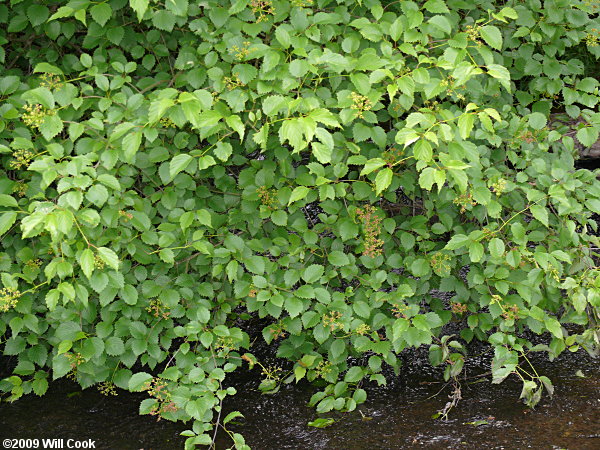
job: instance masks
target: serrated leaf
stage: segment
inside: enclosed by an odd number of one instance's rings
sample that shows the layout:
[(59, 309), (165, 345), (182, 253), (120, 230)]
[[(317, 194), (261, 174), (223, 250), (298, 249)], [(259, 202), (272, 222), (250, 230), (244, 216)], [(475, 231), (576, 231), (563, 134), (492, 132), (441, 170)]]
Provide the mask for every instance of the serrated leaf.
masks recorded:
[(471, 260), (471, 262), (475, 263), (480, 262), (484, 254), (484, 248), (482, 244), (480, 242), (472, 241), (469, 245), (469, 256)]
[(97, 250), (99, 256), (107, 265), (115, 270), (118, 270), (119, 264), (119, 259), (116, 253), (112, 250), (108, 248), (104, 247), (99, 247), (95, 250)]
[(140, 372), (131, 376), (128, 383), (128, 387), (131, 392), (141, 391), (148, 382), (153, 379), (152, 375), (144, 372)]
[(132, 9), (136, 12), (138, 19), (140, 23), (147, 9), (149, 4), (149, 0), (129, 0), (129, 3)]
[(222, 161), (227, 161), (231, 155), (233, 151), (232, 145), (230, 143), (226, 143), (222, 141), (220, 143), (219, 141), (213, 151), (216, 157), (220, 159)]
[(458, 127), (461, 138), (465, 140), (469, 137), (473, 128), (475, 120), (476, 114), (466, 113), (459, 117), (458, 122)]
[(304, 308), (304, 304), (302, 300), (294, 296), (289, 296), (285, 301), (285, 309), (289, 314), (291, 318), (298, 316), (302, 312)]
[(50, 141), (52, 139), (62, 131), (64, 125), (61, 119), (58, 114), (52, 114), (45, 117), (42, 123), (39, 128), (40, 131), (46, 140)]
[(488, 244), (488, 246), (489, 250), (492, 257), (497, 258), (502, 257), (504, 254), (505, 249), (505, 245), (503, 241), (501, 239), (497, 238), (492, 238)]
[(324, 272), (324, 268), (322, 265), (314, 264), (309, 266), (304, 270), (302, 274), (302, 278), (305, 282), (310, 284), (315, 282), (319, 280), (322, 276)]
[(95, 22), (96, 21), (102, 28), (110, 18), (113, 12), (111, 6), (107, 3), (99, 3), (90, 8), (89, 12)]
[(545, 115), (539, 112), (535, 112), (531, 114), (530, 113), (528, 120), (528, 125), (534, 129), (539, 130), (545, 127), (547, 123), (547, 120)]
[(127, 162), (132, 162), (140, 146), (142, 139), (142, 132), (139, 131), (130, 133), (124, 137), (122, 143), (122, 147), (126, 163)]
[(238, 115), (231, 115), (226, 118), (226, 124), (239, 134), (240, 141), (243, 141), (245, 133), (245, 127), (242, 121)]
[(377, 175), (375, 179), (376, 195), (379, 195), (390, 186), (393, 176), (393, 171), (389, 168), (385, 168), (377, 173)]
[(362, 176), (367, 175), (377, 169), (386, 165), (386, 163), (383, 159), (379, 158), (372, 158), (367, 161), (364, 165), (363, 169), (361, 171), (360, 175)]
[(310, 189), (304, 186), (297, 186), (292, 192), (289, 199), (288, 204), (288, 206), (295, 202), (303, 199), (307, 196), (310, 191)]
[(80, 265), (85, 275), (89, 280), (94, 270), (94, 255), (91, 249), (85, 249), (82, 253), (80, 257)]
[(498, 28), (492, 25), (487, 25), (480, 28), (480, 34), (484, 41), (493, 48), (500, 50), (502, 46), (503, 41), (501, 32)]
[(0, 236), (4, 235), (13, 225), (15, 222), (17, 217), (17, 213), (15, 212), (5, 212), (0, 215)]
[(547, 208), (539, 205), (534, 205), (530, 207), (530, 210), (535, 219), (536, 219), (540, 222), (547, 227), (549, 226), (549, 221), (548, 212)]
[(595, 144), (598, 140), (599, 135), (599, 131), (597, 127), (589, 126), (591, 127), (584, 127), (579, 129), (576, 134), (577, 139), (582, 145), (586, 147), (590, 147)]
[(172, 180), (178, 173), (179, 173), (185, 169), (193, 159), (191, 155), (183, 153), (182, 154), (176, 155), (171, 161), (169, 165), (169, 175)]
[(423, 139), (419, 139), (415, 145), (413, 149), (414, 156), (416, 160), (427, 162), (431, 160), (433, 156), (433, 152), (431, 144), (427, 140)]

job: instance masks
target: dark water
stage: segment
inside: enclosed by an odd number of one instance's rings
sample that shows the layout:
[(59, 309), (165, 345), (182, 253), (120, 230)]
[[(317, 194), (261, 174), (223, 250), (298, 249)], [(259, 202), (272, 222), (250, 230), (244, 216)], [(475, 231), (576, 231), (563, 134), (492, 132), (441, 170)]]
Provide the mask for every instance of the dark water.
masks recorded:
[[(369, 387), (369, 400), (359, 407), (360, 411), (347, 414), (328, 414), (337, 421), (327, 429), (308, 428), (307, 422), (317, 417), (314, 409), (305, 405), (316, 388), (303, 384), (285, 387), (276, 395), (261, 395), (257, 390), (259, 370), (233, 380), (239, 393), (227, 402), (225, 410), (240, 410), (245, 415), (231, 429), (245, 435), (247, 443), (255, 449), (373, 449), (417, 448), (448, 449), (600, 449), (600, 362), (581, 354), (566, 354), (553, 363), (538, 361), (536, 367), (540, 373), (551, 377), (555, 386), (555, 398), (545, 397), (535, 410), (526, 409), (518, 400), (521, 386), (510, 378), (499, 386), (488, 382), (472, 383), (486, 378), (474, 378), (462, 381), (462, 400), (446, 422), (432, 419), (431, 415), (446, 404), (449, 388), (434, 396), (442, 387), (439, 376), (417, 361), (405, 364), (400, 375), (386, 388)], [(0, 436), (12, 438), (52, 438), (95, 439), (97, 449), (182, 449), (184, 439), (178, 435), (187, 426), (137, 414), (138, 403), (146, 395), (121, 392), (115, 397), (106, 397), (92, 388), (77, 394), (76, 385), (64, 381), (55, 384), (43, 398), (27, 397), (12, 404), (0, 403)], [(475, 363), (466, 374), (473, 377), (485, 370), (484, 362)], [(219, 435), (217, 449), (227, 448), (232, 445), (225, 435)], [(480, 425), (471, 424), (483, 420), (487, 423)], [(576, 375), (578, 369), (586, 378)]]

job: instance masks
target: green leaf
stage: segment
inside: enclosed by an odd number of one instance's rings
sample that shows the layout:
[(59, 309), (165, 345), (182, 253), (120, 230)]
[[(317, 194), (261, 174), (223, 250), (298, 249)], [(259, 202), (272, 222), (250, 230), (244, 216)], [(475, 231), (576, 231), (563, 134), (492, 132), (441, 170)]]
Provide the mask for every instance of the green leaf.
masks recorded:
[(44, 87), (40, 87), (27, 91), (21, 96), (30, 103), (35, 104), (39, 103), (45, 108), (52, 110), (55, 106), (54, 98), (51, 92), (48, 88)]
[(290, 198), (288, 202), (288, 206), (295, 202), (303, 199), (307, 196), (310, 191), (310, 189), (304, 186), (297, 186), (292, 192), (290, 196)]
[(545, 115), (541, 113), (537, 112), (533, 112), (535, 113), (530, 114), (528, 120), (528, 125), (534, 129), (539, 130), (545, 127), (547, 123), (547, 120)]
[(375, 179), (376, 195), (379, 195), (390, 186), (393, 176), (393, 172), (390, 168), (386, 168), (380, 171), (379, 171)]
[(58, 67), (53, 65), (46, 62), (41, 62), (37, 64), (36, 65), (33, 71), (35, 73), (46, 73), (62, 75), (63, 71)]
[(204, 209), (199, 209), (201, 210), (196, 211), (196, 216), (199, 222), (204, 225), (212, 228), (212, 218), (210, 212)]
[(335, 115), (330, 111), (321, 107), (310, 112), (308, 116), (315, 121), (323, 124), (329, 127), (341, 127)]
[(129, 0), (129, 3), (132, 9), (136, 12), (138, 19), (139, 22), (141, 22), (144, 15), (149, 5), (149, 0)]
[(316, 419), (308, 422), (307, 425), (311, 427), (320, 428), (324, 428), (329, 426), (335, 423), (335, 419), (331, 418), (318, 418)]
[(496, 27), (491, 25), (487, 25), (480, 28), (480, 34), (484, 41), (493, 48), (500, 50), (502, 46), (503, 41), (501, 31)]
[(424, 189), (430, 191), (435, 181), (434, 177), (436, 170), (431, 167), (426, 167), (421, 173), (419, 177), (419, 185)]
[(17, 216), (17, 212), (5, 212), (0, 215), (0, 236), (4, 235), (13, 225), (15, 223)]
[(356, 383), (362, 379), (363, 377), (363, 369), (358, 366), (354, 366), (349, 369), (344, 377), (344, 381), (347, 383)]
[(220, 159), (222, 161), (227, 161), (231, 155), (233, 151), (232, 145), (228, 143), (225, 143), (221, 141), (222, 142), (218, 142), (214, 150), (213, 150), (216, 157)]
[(269, 116), (273, 116), (278, 114), (281, 110), (287, 107), (288, 100), (284, 97), (280, 95), (272, 95), (267, 97), (262, 100), (262, 108), (265, 115)]
[(346, 347), (345, 343), (343, 339), (337, 339), (331, 344), (330, 349), (331, 354), (333, 358), (337, 358), (341, 356), (345, 351)]
[(413, 150), (416, 161), (417, 160), (425, 162), (429, 162), (433, 156), (433, 152), (431, 144), (427, 140), (423, 139), (419, 139), (416, 143)]
[[(33, 4), (27, 8), (27, 16), (30, 22), (33, 26), (37, 26), (42, 24), (48, 20), (49, 14), (49, 9), (43, 5)], [(14, 2), (11, 4), (15, 4)]]
[(285, 301), (285, 309), (289, 314), (291, 318), (298, 316), (304, 309), (304, 304), (302, 300), (294, 296), (289, 296)]
[(596, 127), (583, 127), (578, 130), (576, 134), (577, 139), (582, 145), (586, 147), (590, 147), (595, 144), (598, 140), (599, 134), (599, 129)]
[(472, 262), (475, 263), (480, 262), (484, 254), (484, 248), (482, 244), (480, 242), (472, 241), (469, 245), (469, 256)]
[(53, 379), (54, 380), (58, 379), (65, 375), (72, 370), (71, 365), (69, 358), (62, 354), (58, 354), (53, 357), (52, 361)]
[(418, 258), (411, 264), (410, 269), (413, 275), (417, 277), (421, 277), (425, 276), (430, 273), (430, 265), (429, 261), (423, 258)]
[(231, 115), (226, 118), (226, 122), (228, 126), (230, 126), (233, 130), (237, 132), (239, 136), (241, 141), (243, 141), (245, 133), (245, 127), (242, 121), (238, 115)]
[(102, 28), (111, 17), (113, 12), (111, 6), (107, 3), (99, 3), (90, 8), (90, 14), (95, 22), (96, 21)]
[(465, 113), (459, 117), (458, 122), (458, 127), (461, 138), (465, 140), (469, 138), (475, 122), (476, 115), (471, 113)]
[(262, 275), (265, 270), (265, 263), (262, 257), (254, 255), (244, 259), (243, 262), (247, 269), (251, 272), (258, 275)]
[(511, 92), (510, 77), (510, 73), (506, 67), (496, 64), (488, 64), (487, 66), (488, 74), (493, 77), (499, 80), (502, 86), (509, 92)]
[(366, 162), (360, 174), (362, 176), (367, 175), (377, 169), (385, 165), (386, 165), (386, 163), (383, 159), (379, 158), (372, 158)]
[(104, 247), (99, 247), (95, 250), (97, 250), (99, 256), (107, 265), (117, 271), (119, 267), (119, 259), (116, 253), (112, 250), (108, 248)]
[(348, 255), (341, 251), (333, 251), (328, 254), (328, 260), (330, 264), (337, 266), (344, 266), (350, 264), (350, 260), (348, 256)]
[(302, 279), (307, 283), (313, 283), (319, 280), (323, 275), (324, 271), (324, 267), (322, 265), (314, 264), (309, 266), (303, 271), (302, 275)]
[(129, 284), (126, 284), (120, 292), (120, 298), (122, 298), (128, 305), (132, 305), (132, 306), (137, 304), (138, 296), (138, 292), (135, 287)]
[(152, 17), (152, 22), (154, 26), (160, 30), (171, 32), (174, 27), (176, 22), (176, 18), (174, 14), (169, 11), (165, 10), (156, 10)]
[(169, 167), (169, 175), (172, 180), (178, 173), (179, 173), (185, 169), (193, 159), (191, 155), (183, 153), (175, 156), (171, 161)]
[(128, 383), (128, 389), (133, 392), (137, 392), (142, 390), (148, 382), (149, 382), (154, 378), (149, 374), (144, 372), (140, 372), (131, 376)]
[(91, 249), (84, 249), (80, 257), (80, 263), (82, 270), (87, 278), (90, 278), (94, 270), (94, 259), (95, 261), (94, 255)]
[(46, 378), (35, 378), (32, 382), (32, 388), (35, 394), (39, 396), (43, 395), (47, 392), (49, 384)]
[(544, 320), (544, 324), (547, 330), (555, 337), (559, 339), (563, 339), (563, 335), (562, 328), (559, 322), (555, 318), (547, 316)]
[(217, 111), (213, 110), (203, 111), (199, 116), (197, 126), (199, 128), (207, 127), (211, 127), (217, 124), (223, 117), (221, 113)]
[(448, 18), (444, 16), (440, 15), (436, 15), (429, 19), (429, 22), (444, 32), (445, 34), (450, 35), (452, 31), (452, 25)]
[(450, 11), (443, 0), (428, 0), (423, 6), (423, 8), (432, 13), (439, 14), (446, 13), (450, 12)]
[(549, 226), (549, 221), (548, 212), (547, 208), (539, 205), (533, 205), (529, 208), (534, 218), (538, 220), (540, 222), (547, 227)]
[(50, 141), (52, 139), (62, 131), (64, 125), (62, 119), (56, 114), (51, 115), (47, 115), (44, 119), (42, 123), (39, 128), (40, 131), (46, 140)]
[(132, 162), (140, 146), (142, 139), (142, 131), (137, 131), (128, 134), (123, 138), (122, 145), (124, 156), (126, 162)]
[(488, 246), (491, 256), (495, 258), (499, 258), (503, 256), (504, 254), (505, 249), (505, 245), (503, 241), (501, 239), (497, 238), (492, 238), (488, 244)]

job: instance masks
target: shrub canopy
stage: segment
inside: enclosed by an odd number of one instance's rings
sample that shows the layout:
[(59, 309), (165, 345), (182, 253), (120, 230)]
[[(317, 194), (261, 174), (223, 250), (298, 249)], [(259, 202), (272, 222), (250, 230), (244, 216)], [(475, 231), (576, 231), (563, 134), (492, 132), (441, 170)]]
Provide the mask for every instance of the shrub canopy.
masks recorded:
[[(287, 374), (264, 366), (261, 390), (273, 393), (281, 382), (323, 379), (326, 386), (311, 398), (318, 411), (353, 410), (366, 399), (365, 382), (385, 383), (382, 367), (399, 368), (399, 352), (408, 347), (428, 346), (431, 364), (445, 366), (445, 379), (457, 378), (468, 352), (463, 344), (477, 339), (493, 346), (493, 383), (514, 374), (523, 380), (523, 399), (532, 406), (552, 383), (525, 366), (529, 351), (546, 351), (552, 359), (566, 349), (595, 351), (599, 342), (600, 285), (593, 251), (599, 246), (591, 213), (600, 213), (600, 188), (592, 172), (574, 169), (578, 143), (588, 147), (599, 138), (600, 116), (594, 110), (598, 102), (599, 1), (429, 0), (425, 2), (364, 0), (165, 0), (51, 1), (13, 0), (0, 3), (0, 229), (1, 241), (0, 344), (5, 355), (16, 355), (14, 374), (0, 382), (9, 402), (29, 393), (44, 394), (50, 378), (73, 377), (83, 388), (149, 390), (140, 410), (174, 420), (192, 420), (187, 445), (211, 444), (217, 421), (226, 424), (237, 414), (220, 417), (221, 401), (236, 390), (227, 386), (226, 373), (263, 363), (253, 355), (248, 326), (262, 319), (262, 337), (289, 366)], [(557, 111), (578, 122), (575, 130), (556, 128), (548, 120)], [(548, 344), (534, 346), (529, 336), (548, 335)], [(450, 301), (432, 295), (435, 291), (452, 292)], [(232, 433), (236, 446), (245, 447), (242, 435)]]

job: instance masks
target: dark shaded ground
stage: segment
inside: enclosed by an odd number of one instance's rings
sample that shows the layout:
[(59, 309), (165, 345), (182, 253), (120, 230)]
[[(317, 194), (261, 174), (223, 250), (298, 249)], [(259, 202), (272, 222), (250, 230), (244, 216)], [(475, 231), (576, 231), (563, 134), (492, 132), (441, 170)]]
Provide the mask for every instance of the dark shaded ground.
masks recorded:
[[(360, 411), (348, 414), (330, 414), (337, 422), (324, 430), (308, 427), (307, 422), (317, 417), (314, 409), (305, 405), (315, 389), (307, 385), (287, 386), (275, 395), (261, 395), (256, 389), (259, 376), (257, 369), (233, 380), (239, 393), (226, 404), (226, 410), (239, 409), (246, 417), (230, 428), (244, 434), (248, 443), (255, 449), (393, 449), (397, 448), (466, 449), (600, 449), (600, 361), (593, 360), (584, 354), (566, 354), (553, 363), (537, 361), (538, 371), (552, 377), (556, 390), (554, 399), (544, 398), (536, 410), (529, 410), (518, 401), (521, 385), (510, 379), (498, 386), (486, 382), (468, 384), (478, 378), (462, 382), (463, 399), (446, 422), (432, 419), (431, 415), (445, 405), (449, 389), (430, 399), (443, 385), (435, 382), (439, 377), (418, 361), (406, 362), (398, 380), (385, 388), (370, 387), (367, 403), (359, 407)], [(105, 397), (92, 388), (74, 395), (78, 388), (68, 381), (55, 383), (43, 398), (29, 396), (12, 404), (0, 403), (0, 438), (54, 438), (95, 439), (97, 449), (182, 449), (183, 438), (178, 435), (186, 426), (137, 415), (137, 406), (144, 395), (121, 392), (115, 397)], [(484, 361), (475, 360), (467, 373), (472, 376), (486, 369)], [(226, 436), (220, 434), (217, 449), (226, 448), (231, 445)], [(487, 424), (476, 426), (468, 423), (486, 419)], [(580, 369), (587, 378), (574, 375)]]

